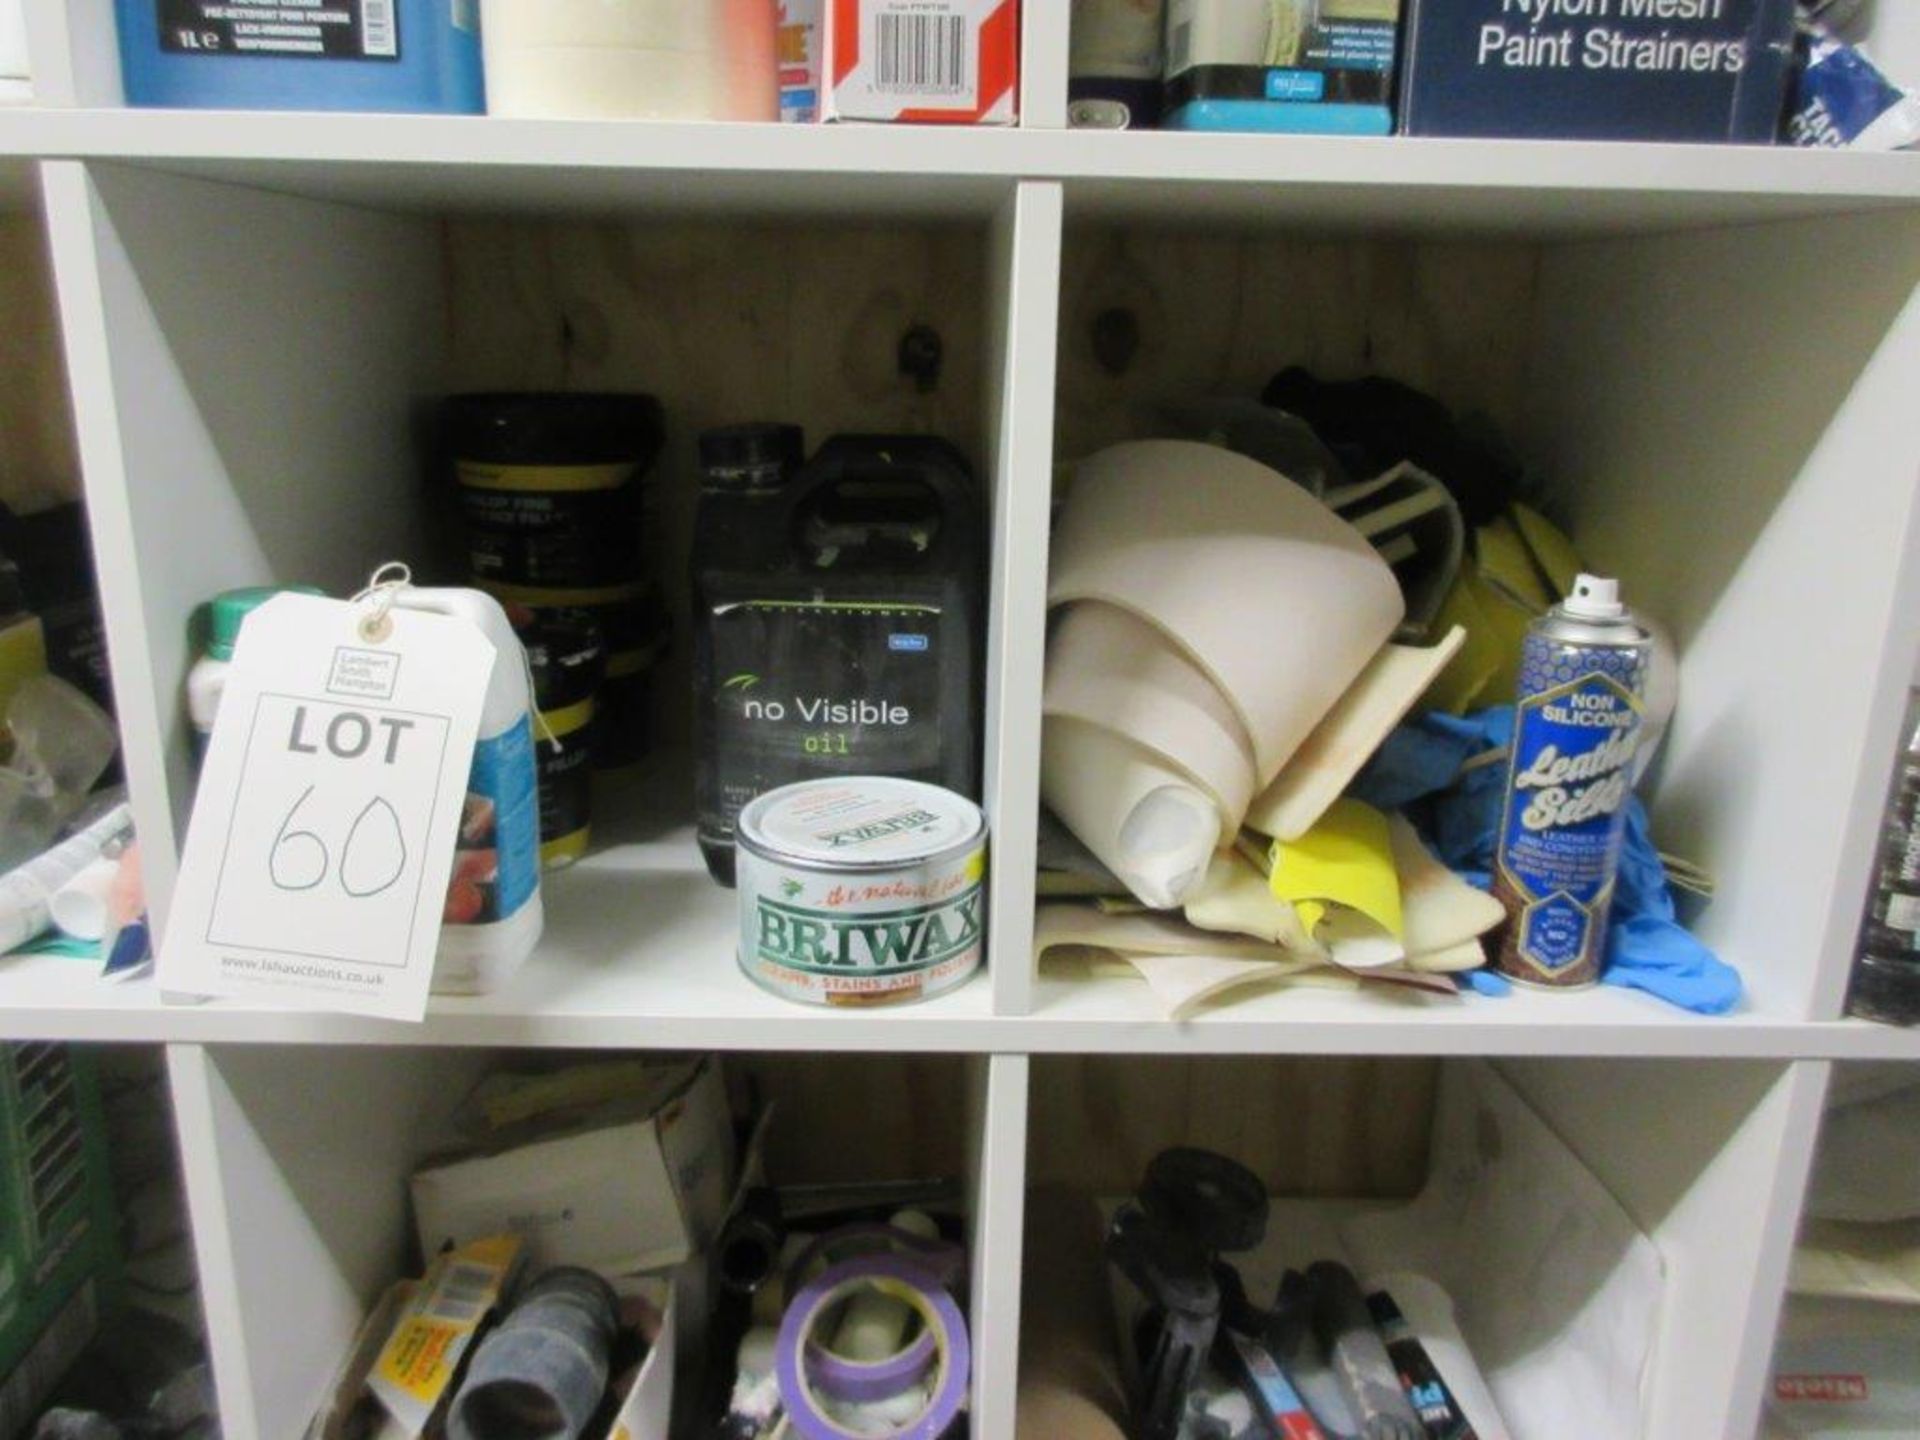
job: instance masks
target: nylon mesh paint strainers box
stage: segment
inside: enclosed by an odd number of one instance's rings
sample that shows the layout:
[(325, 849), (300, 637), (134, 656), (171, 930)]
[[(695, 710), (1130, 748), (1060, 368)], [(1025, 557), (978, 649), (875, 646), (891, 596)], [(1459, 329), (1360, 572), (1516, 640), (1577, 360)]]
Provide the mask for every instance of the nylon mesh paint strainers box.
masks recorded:
[(1792, 61), (1794, 0), (1412, 0), (1402, 60), (1400, 115), (1404, 134), (1431, 136), (1612, 139), (1650, 141), (1772, 143), (1777, 135)]

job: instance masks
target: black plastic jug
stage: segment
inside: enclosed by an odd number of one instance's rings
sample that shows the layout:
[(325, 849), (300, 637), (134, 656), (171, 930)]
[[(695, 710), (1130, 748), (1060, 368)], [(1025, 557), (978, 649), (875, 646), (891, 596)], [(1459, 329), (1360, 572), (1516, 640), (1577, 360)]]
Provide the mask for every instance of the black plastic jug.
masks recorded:
[(983, 506), (963, 456), (943, 439), (906, 436), (835, 436), (796, 474), (779, 459), (800, 446), (793, 427), (761, 426), (710, 432), (702, 437), (703, 485), (696, 525), (693, 578), (699, 843), (710, 871), (723, 885), (734, 883), (734, 818), (759, 793), (796, 781), (830, 775), (885, 775), (928, 781), (978, 800), (983, 686), (985, 555)]

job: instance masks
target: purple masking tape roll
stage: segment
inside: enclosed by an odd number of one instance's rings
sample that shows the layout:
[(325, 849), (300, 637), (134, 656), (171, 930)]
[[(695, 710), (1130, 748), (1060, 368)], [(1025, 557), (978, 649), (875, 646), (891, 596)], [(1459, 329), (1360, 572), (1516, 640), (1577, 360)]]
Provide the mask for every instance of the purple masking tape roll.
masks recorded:
[[(972, 1364), (966, 1322), (953, 1298), (932, 1279), (923, 1265), (908, 1257), (880, 1254), (859, 1257), (833, 1266), (793, 1298), (782, 1321), (775, 1352), (776, 1376), (789, 1423), (802, 1440), (941, 1440), (964, 1407)], [(806, 1357), (821, 1317), (847, 1296), (869, 1287), (907, 1303), (917, 1313), (936, 1350), (931, 1398), (926, 1408), (909, 1423), (881, 1434), (851, 1430), (827, 1416), (806, 1373)]]
[(924, 1327), (911, 1342), (890, 1358), (872, 1362), (853, 1361), (832, 1352), (816, 1341), (810, 1342), (805, 1353), (806, 1375), (819, 1391), (832, 1399), (853, 1402), (871, 1402), (891, 1399), (923, 1381), (937, 1359), (937, 1345), (932, 1331)]
[(925, 1237), (885, 1223), (865, 1222), (845, 1225), (818, 1235), (801, 1253), (785, 1276), (788, 1295), (796, 1295), (803, 1289), (816, 1262), (836, 1263), (836, 1252), (843, 1247), (861, 1247), (853, 1253), (904, 1253), (920, 1263), (920, 1267), (939, 1285), (950, 1288), (958, 1281), (964, 1257), (960, 1247), (947, 1241)]

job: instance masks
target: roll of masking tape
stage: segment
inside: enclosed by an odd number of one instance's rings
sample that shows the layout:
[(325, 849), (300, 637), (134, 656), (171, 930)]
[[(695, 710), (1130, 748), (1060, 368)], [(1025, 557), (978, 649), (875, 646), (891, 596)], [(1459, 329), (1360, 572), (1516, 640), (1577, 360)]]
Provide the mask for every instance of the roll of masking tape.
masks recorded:
[(806, 1377), (821, 1395), (837, 1401), (864, 1403), (891, 1399), (922, 1383), (932, 1369), (938, 1354), (934, 1334), (924, 1327), (895, 1355), (871, 1362), (851, 1360), (824, 1347), (819, 1341), (810, 1341), (805, 1352)]
[[(776, 1373), (789, 1424), (801, 1440), (941, 1440), (964, 1407), (971, 1370), (971, 1352), (965, 1321), (951, 1295), (934, 1281), (922, 1263), (914, 1258), (885, 1254), (862, 1256), (833, 1266), (794, 1297), (781, 1324), (775, 1359)], [(827, 1414), (810, 1378), (808, 1359), (819, 1324), (851, 1296), (867, 1288), (878, 1289), (914, 1310), (935, 1350), (928, 1401), (917, 1417), (884, 1432), (851, 1429)]]
[(816, 1265), (832, 1265), (861, 1255), (897, 1253), (916, 1259), (920, 1269), (940, 1285), (952, 1287), (959, 1275), (964, 1256), (958, 1246), (943, 1240), (929, 1238), (883, 1222), (864, 1222), (844, 1225), (821, 1234), (808, 1243), (786, 1273), (787, 1295), (797, 1296), (811, 1278)]

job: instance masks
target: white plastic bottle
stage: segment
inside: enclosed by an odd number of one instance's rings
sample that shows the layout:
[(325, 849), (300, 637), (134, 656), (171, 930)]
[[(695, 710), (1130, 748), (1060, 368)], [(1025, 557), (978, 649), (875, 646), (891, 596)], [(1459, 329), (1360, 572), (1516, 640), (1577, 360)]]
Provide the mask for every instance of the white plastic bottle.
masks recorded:
[(394, 593), (394, 607), (451, 616), (474, 624), (494, 645), (496, 654), (479, 729), (431, 988), (438, 994), (484, 994), (495, 990), (513, 974), (537, 944), (543, 930), (539, 848), (539, 811), (530, 692), (524, 651), (504, 610), (494, 598), (476, 590), (403, 588)]
[(320, 596), (323, 592), (311, 586), (264, 586), (229, 590), (219, 595), (208, 605), (209, 631), (204, 652), (189, 670), (187, 685), (188, 706), (192, 730), (194, 766), (202, 765), (210, 742), (240, 631), (250, 613), (282, 592)]

